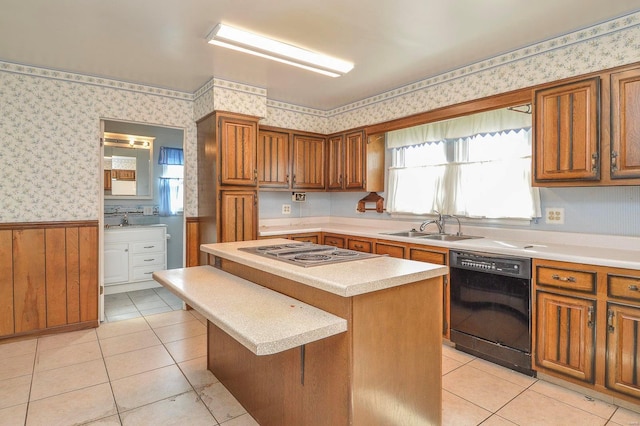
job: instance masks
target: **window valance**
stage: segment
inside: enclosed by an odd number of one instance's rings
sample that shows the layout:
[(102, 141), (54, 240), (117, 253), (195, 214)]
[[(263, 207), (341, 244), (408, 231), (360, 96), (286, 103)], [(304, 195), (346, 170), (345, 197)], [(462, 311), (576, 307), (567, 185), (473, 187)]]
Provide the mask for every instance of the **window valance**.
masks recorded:
[(493, 134), (504, 131), (525, 129), (532, 128), (532, 115), (506, 109), (499, 109), (438, 122), (387, 132), (387, 148), (398, 148), (420, 144), (459, 139), (479, 135)]
[(184, 160), (183, 149), (177, 148), (166, 147), (162, 146), (164, 147), (160, 147), (158, 163), (160, 165), (184, 165)]

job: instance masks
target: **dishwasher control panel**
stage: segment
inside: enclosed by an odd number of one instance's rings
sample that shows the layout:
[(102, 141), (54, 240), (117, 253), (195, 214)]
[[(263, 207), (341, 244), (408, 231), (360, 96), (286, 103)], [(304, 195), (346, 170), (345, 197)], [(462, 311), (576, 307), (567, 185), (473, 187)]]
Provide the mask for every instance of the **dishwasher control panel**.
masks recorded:
[(452, 250), (450, 252), (449, 263), (451, 268), (459, 268), (499, 274), (525, 278), (531, 278), (531, 259), (487, 253), (472, 252)]

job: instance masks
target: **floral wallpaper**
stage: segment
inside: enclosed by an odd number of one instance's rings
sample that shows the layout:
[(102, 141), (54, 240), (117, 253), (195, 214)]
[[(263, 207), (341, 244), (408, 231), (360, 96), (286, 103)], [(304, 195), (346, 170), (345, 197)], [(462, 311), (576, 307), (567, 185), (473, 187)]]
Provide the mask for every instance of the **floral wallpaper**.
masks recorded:
[(100, 186), (100, 119), (121, 120), (183, 129), (185, 140), (185, 216), (197, 216), (196, 120), (215, 110), (225, 110), (263, 117), (262, 124), (323, 133), (329, 133), (390, 120), (440, 107), (564, 78), (640, 61), (640, 13), (635, 13), (436, 76), (329, 111), (321, 111), (270, 100), (265, 89), (213, 78), (194, 94), (180, 92), (82, 75), (0, 62), (0, 223), (98, 219), (102, 190)]

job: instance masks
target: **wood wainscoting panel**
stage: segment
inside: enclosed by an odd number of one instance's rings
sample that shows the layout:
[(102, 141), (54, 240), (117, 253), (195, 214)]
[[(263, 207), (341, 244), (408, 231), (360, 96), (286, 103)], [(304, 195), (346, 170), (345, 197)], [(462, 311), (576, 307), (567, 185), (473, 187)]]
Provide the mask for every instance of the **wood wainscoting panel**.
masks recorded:
[(46, 327), (52, 327), (67, 324), (67, 310), (66, 255), (66, 241), (64, 228), (51, 228), (45, 230), (45, 249), (46, 291)]
[(22, 333), (46, 328), (46, 299), (45, 276), (45, 229), (21, 229), (13, 231), (14, 308), (15, 333)]
[(199, 218), (197, 217), (186, 218), (186, 252), (185, 267), (200, 266), (200, 257)]
[(13, 250), (12, 237), (12, 230), (0, 230), (0, 336), (10, 335), (14, 333), (14, 315), (13, 292), (13, 269), (12, 254)]
[(79, 232), (80, 272), (80, 305), (80, 322), (94, 321), (98, 321), (98, 232), (97, 228), (91, 227), (80, 227)]
[(98, 258), (99, 254), (98, 237), (98, 221), (72, 221), (66, 222), (19, 223), (0, 224), (0, 338), (4, 339), (29, 334), (38, 334), (79, 329), (98, 326)]

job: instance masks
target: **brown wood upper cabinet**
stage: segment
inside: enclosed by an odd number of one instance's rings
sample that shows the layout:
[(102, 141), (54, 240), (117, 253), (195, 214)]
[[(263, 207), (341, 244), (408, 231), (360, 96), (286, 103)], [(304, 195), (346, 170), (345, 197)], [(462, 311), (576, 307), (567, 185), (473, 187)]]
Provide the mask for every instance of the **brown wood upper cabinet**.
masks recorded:
[(612, 180), (640, 178), (640, 120), (637, 119), (640, 115), (640, 67), (611, 74), (611, 125), (610, 176)]
[(534, 183), (577, 181), (596, 181), (600, 179), (600, 134), (599, 130), (600, 120), (600, 76), (551, 87), (535, 91), (534, 124)]
[(328, 137), (327, 171), (328, 179), (327, 190), (362, 190), (365, 186), (364, 166), (365, 158), (364, 131), (361, 130), (348, 133), (339, 134)]
[(219, 117), (219, 141), (220, 153), (219, 157), (220, 161), (219, 165), (220, 169), (220, 184), (225, 185), (257, 186), (257, 146), (256, 142), (257, 138), (257, 121), (224, 115)]
[(292, 189), (308, 189), (325, 190), (325, 138), (320, 136), (316, 136), (300, 134), (293, 134)]
[(274, 188), (289, 189), (291, 185), (291, 146), (289, 133), (264, 129), (260, 129), (258, 137), (258, 183), (261, 188)]

